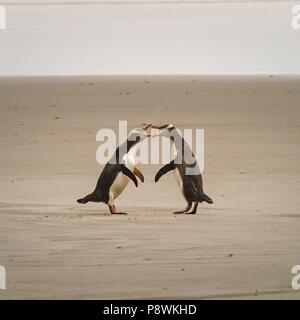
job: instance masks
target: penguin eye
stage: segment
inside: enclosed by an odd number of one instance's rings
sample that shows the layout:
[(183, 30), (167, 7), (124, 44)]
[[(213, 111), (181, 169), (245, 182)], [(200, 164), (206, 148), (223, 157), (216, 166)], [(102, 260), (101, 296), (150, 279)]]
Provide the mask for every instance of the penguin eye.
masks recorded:
[(136, 141), (139, 142), (141, 138), (140, 136), (137, 136)]

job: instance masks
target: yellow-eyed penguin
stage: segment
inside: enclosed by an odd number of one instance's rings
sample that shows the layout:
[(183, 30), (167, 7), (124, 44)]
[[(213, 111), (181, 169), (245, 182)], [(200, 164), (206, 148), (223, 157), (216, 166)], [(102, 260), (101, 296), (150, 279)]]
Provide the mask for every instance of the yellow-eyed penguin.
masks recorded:
[(90, 201), (93, 202), (102, 202), (108, 204), (111, 214), (125, 214), (127, 213), (117, 212), (116, 208), (113, 201), (120, 195), (127, 185), (130, 178), (134, 183), (137, 188), (139, 186), (135, 176), (139, 177), (142, 182), (144, 182), (144, 178), (141, 172), (136, 167), (137, 162), (135, 156), (136, 150), (139, 142), (150, 136), (151, 124), (142, 129), (136, 129), (132, 131), (125, 142), (117, 148), (112, 158), (108, 162), (101, 173), (94, 191), (83, 198), (76, 201), (79, 203), (84, 204)]
[[(203, 190), (203, 181), (199, 166), (193, 153), (188, 144), (180, 134), (174, 125), (170, 124), (160, 126), (152, 126), (152, 128), (156, 128), (161, 130), (160, 135), (171, 139), (174, 158), (171, 162), (160, 169), (155, 177), (155, 183), (165, 174), (170, 171), (174, 171), (175, 177), (182, 193), (187, 202), (187, 207), (182, 210), (174, 212), (175, 213), (196, 214), (197, 210), (198, 204), (204, 201), (211, 204), (213, 201), (210, 197), (205, 194)], [(187, 175), (187, 169), (191, 169), (194, 173)]]

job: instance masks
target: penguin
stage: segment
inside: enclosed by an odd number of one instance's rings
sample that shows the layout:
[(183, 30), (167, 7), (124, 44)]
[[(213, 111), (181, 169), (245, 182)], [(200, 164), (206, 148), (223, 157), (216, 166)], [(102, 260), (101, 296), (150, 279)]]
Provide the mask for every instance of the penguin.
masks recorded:
[[(204, 201), (212, 205), (213, 201), (208, 195), (206, 195), (203, 190), (203, 181), (199, 166), (193, 153), (188, 144), (180, 134), (174, 125), (170, 124), (160, 126), (151, 126), (162, 131), (159, 135), (170, 138), (171, 142), (173, 157), (174, 158), (171, 162), (160, 169), (155, 176), (155, 182), (158, 182), (161, 177), (170, 171), (173, 171), (175, 176), (176, 181), (179, 186), (182, 193), (187, 202), (187, 207), (182, 210), (174, 212), (174, 214), (196, 214), (198, 206), (198, 204)], [(192, 169), (195, 174), (188, 175), (187, 170), (188, 168)]]
[(139, 142), (150, 136), (151, 123), (142, 129), (139, 128), (132, 131), (125, 142), (117, 148), (111, 159), (107, 162), (100, 175), (94, 191), (83, 198), (77, 200), (77, 203), (84, 204), (90, 201), (93, 202), (102, 202), (108, 205), (111, 214), (128, 214), (124, 212), (118, 212), (114, 204), (114, 200), (122, 193), (130, 180), (132, 180), (136, 187), (138, 187), (138, 182), (136, 176), (144, 183), (144, 176), (136, 167), (137, 162), (135, 156)]

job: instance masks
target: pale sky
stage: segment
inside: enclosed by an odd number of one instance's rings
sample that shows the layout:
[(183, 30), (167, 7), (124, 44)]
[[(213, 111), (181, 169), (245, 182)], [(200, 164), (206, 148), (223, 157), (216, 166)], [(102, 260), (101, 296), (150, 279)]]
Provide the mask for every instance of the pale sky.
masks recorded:
[(291, 9), (295, 2), (271, 3), (213, 3), (201, 4), (151, 4), (47, 5), (6, 5), (7, 17), (7, 30), (0, 30), (0, 75), (109, 74), (300, 74), (300, 30), (294, 30), (291, 26), (292, 15)]

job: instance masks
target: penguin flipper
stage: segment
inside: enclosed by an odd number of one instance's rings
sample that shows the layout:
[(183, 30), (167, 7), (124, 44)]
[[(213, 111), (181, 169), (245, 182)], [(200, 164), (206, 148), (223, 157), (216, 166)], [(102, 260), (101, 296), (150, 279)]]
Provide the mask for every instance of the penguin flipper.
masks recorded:
[(144, 180), (144, 177), (142, 173), (141, 173), (137, 167), (135, 167), (133, 171), (133, 174), (138, 177), (141, 181), (143, 184)]
[(155, 182), (157, 182), (161, 177), (162, 176), (170, 171), (174, 170), (175, 168), (174, 160), (172, 161), (168, 164), (167, 164), (158, 171), (155, 177)]
[(121, 170), (124, 175), (125, 175), (134, 182), (135, 186), (138, 187), (138, 182), (136, 178), (132, 172), (123, 164), (121, 164)]

